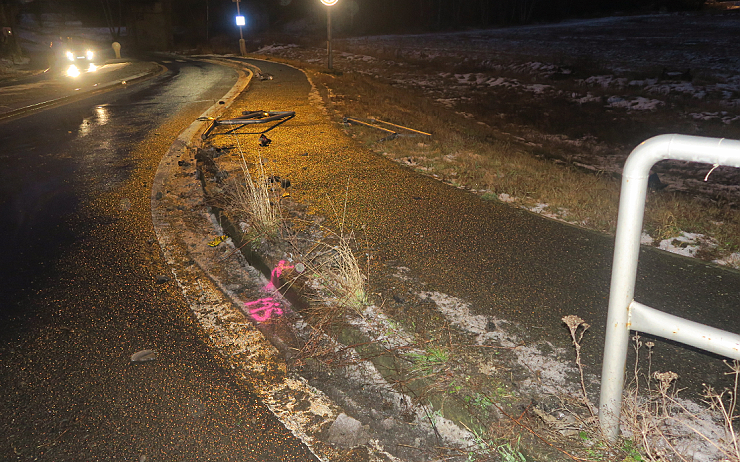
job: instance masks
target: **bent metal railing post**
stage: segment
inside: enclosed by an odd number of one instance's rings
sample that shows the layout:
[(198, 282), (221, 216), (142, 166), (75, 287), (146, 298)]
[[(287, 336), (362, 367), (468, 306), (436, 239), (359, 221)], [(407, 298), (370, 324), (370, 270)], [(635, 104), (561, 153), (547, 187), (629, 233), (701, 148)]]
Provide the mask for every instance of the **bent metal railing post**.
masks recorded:
[(740, 141), (680, 135), (662, 135), (647, 140), (634, 149), (626, 161), (623, 173), (612, 272), (603, 363), (599, 415), (601, 428), (607, 440), (614, 441), (618, 437), (626, 361), (630, 330), (644, 332), (686, 344), (734, 359), (740, 359), (740, 335), (727, 332), (667, 314), (634, 301), (634, 293), (642, 227), (649, 173), (653, 165), (659, 161), (669, 159), (736, 167), (740, 167)]

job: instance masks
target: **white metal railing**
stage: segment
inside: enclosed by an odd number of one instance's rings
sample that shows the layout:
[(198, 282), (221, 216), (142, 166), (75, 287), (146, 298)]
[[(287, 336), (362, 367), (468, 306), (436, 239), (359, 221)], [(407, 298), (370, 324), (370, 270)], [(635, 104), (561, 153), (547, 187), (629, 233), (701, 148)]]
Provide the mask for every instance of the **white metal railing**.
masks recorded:
[(649, 173), (654, 164), (662, 160), (671, 159), (725, 166), (740, 167), (740, 141), (680, 135), (662, 135), (647, 140), (634, 149), (626, 161), (623, 173), (612, 272), (603, 363), (599, 415), (601, 428), (606, 438), (614, 442), (618, 436), (621, 407), (630, 330), (647, 333), (690, 345), (734, 359), (740, 359), (740, 335), (724, 331), (668, 314), (634, 301), (634, 292)]

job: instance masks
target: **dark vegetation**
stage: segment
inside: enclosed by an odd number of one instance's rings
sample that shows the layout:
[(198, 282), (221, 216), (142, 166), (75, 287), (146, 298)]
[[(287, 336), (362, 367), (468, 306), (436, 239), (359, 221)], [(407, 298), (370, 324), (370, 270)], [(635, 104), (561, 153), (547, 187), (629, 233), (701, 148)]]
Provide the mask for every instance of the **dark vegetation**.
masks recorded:
[[(552, 22), (566, 19), (621, 14), (698, 10), (703, 8), (706, 0), (414, 0), (340, 0), (332, 9), (334, 30), (339, 35), (353, 35), (383, 33), (406, 33), (457, 30), (542, 22)], [(45, 14), (62, 15), (80, 20), (87, 26), (109, 26), (112, 34), (128, 21), (126, 14), (135, 5), (162, 3), (164, 11), (171, 11), (175, 42), (190, 47), (201, 46), (221, 37), (238, 35), (238, 29), (234, 26), (235, 6), (233, 2), (210, 0), (183, 0), (176, 3), (171, 0), (35, 0), (28, 2), (17, 0), (0, 0), (0, 26), (14, 27), (18, 13), (31, 14), (40, 17)], [(248, 20), (243, 32), (248, 38), (258, 34), (284, 32), (287, 26), (299, 24), (289, 29), (304, 36), (318, 34), (323, 31), (325, 7), (317, 0), (240, 0), (240, 11)], [(12, 39), (5, 37), (0, 45), (0, 56), (6, 56), (17, 50)]]

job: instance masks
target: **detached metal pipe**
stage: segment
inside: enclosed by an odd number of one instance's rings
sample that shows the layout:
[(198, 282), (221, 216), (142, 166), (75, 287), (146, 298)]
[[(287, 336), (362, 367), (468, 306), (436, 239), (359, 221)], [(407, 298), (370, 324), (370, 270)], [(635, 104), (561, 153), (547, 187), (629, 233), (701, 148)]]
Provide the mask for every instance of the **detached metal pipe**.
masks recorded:
[(618, 436), (624, 378), (630, 329), (629, 320), (629, 308), (633, 300), (648, 179), (650, 170), (654, 164), (662, 160), (671, 159), (729, 166), (740, 167), (740, 141), (680, 135), (662, 135), (647, 140), (634, 149), (626, 161), (623, 173), (609, 300), (600, 399), (600, 425), (605, 437), (614, 442)]

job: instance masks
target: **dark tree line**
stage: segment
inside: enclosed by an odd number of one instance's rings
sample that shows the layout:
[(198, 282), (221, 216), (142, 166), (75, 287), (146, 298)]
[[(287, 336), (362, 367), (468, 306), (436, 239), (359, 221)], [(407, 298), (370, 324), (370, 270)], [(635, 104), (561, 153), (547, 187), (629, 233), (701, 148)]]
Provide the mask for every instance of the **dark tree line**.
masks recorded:
[[(700, 9), (706, 0), (341, 0), (333, 7), (338, 17), (343, 18), (340, 27), (351, 33), (404, 32), (460, 29), (557, 21), (570, 18), (577, 18), (618, 13), (644, 13), (656, 11), (675, 11)], [(280, 0), (266, 0), (271, 3), (273, 16), (277, 22), (282, 22), (299, 12), (305, 12), (308, 7), (321, 7), (319, 0), (293, 0), (279, 8)], [(351, 21), (346, 18), (352, 16)]]

